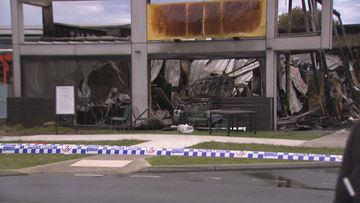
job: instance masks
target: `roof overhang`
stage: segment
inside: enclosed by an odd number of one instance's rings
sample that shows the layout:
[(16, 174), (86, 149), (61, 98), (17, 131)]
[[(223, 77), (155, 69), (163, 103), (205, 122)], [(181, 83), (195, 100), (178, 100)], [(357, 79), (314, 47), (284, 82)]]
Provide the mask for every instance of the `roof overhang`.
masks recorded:
[(19, 2), (26, 4), (32, 5), (34, 6), (45, 7), (50, 6), (52, 5), (52, 1), (50, 0), (19, 0)]
[(65, 2), (74, 1), (97, 1), (95, 0), (20, 0), (18, 1), (25, 4), (29, 4), (30, 5), (44, 7), (51, 6), (52, 2), (59, 1)]

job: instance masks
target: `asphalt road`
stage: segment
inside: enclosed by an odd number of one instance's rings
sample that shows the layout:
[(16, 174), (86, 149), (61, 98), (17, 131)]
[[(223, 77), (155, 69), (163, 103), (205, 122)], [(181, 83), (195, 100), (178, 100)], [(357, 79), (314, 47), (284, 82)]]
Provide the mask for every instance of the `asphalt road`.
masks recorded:
[(300, 170), (288, 170), (241, 172), (207, 172), (185, 173), (143, 173), (96, 176), (89, 174), (9, 176), (0, 178), (0, 203), (21, 202), (32, 202), (36, 203), (49, 202), (53, 203), (60, 202), (137, 202), (155, 203), (164, 202), (178, 203), (191, 202), (245, 202), (258, 203), (305, 202), (327, 203), (332, 201), (338, 170), (334, 169), (304, 169)]

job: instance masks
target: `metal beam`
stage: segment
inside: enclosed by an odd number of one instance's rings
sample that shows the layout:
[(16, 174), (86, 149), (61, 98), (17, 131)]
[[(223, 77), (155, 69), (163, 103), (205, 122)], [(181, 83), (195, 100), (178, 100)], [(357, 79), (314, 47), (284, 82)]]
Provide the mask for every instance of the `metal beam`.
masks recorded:
[(278, 51), (282, 51), (303, 50), (312, 50), (322, 48), (321, 43), (321, 36), (308, 36), (304, 37), (284, 37), (273, 39), (269, 39), (267, 42), (267, 48), (272, 49)]
[(131, 55), (131, 43), (120, 43), (118, 44), (24, 44), (20, 46), (20, 55), (28, 55), (47, 56), (51, 56), (55, 55), (60, 56), (71, 56), (94, 55), (94, 56), (101, 55)]
[(44, 7), (51, 6), (52, 2), (51, 0), (19, 0), (19, 2), (26, 4), (35, 6)]
[(209, 55), (219, 53), (217, 54), (222, 54), (240, 52), (263, 52), (265, 49), (265, 39), (250, 39), (248, 40), (243, 40), (233, 41), (235, 40), (227, 41), (202, 41), (180, 42), (148, 42), (148, 53), (152, 55), (158, 55), (162, 54), (166, 55), (170, 54), (173, 55), (175, 54), (188, 55), (192, 54), (197, 55)]
[(0, 43), (0, 51), (3, 50), (11, 50), (12, 49), (12, 45), (10, 44), (4, 43)]
[(149, 54), (149, 58), (150, 60), (155, 59), (183, 59), (187, 60), (206, 59), (216, 59), (237, 58), (248, 58), (261, 57), (265, 57), (265, 51), (260, 51), (258, 52), (227, 52), (219, 53), (193, 54), (195, 53), (187, 54), (170, 54), (172, 53), (164, 54), (159, 54), (161, 53), (155, 54)]

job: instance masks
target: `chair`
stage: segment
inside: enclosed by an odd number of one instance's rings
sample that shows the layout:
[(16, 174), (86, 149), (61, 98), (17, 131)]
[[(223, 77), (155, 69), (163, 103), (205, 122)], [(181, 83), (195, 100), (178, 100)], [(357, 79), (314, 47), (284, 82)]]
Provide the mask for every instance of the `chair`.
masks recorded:
[(209, 126), (209, 119), (208, 119), (206, 111), (193, 111), (192, 113), (191, 111), (189, 118), (188, 116), (188, 121), (192, 122), (192, 126), (195, 128), (195, 122), (204, 122), (206, 126)]
[[(111, 117), (110, 120), (110, 128), (112, 128), (113, 124), (119, 123), (121, 124), (121, 128), (124, 129), (125, 129), (125, 125), (124, 124), (128, 123), (130, 120), (131, 111), (131, 107), (130, 106), (126, 108), (124, 113), (123, 116), (119, 117)], [(129, 125), (128, 128), (129, 130)]]

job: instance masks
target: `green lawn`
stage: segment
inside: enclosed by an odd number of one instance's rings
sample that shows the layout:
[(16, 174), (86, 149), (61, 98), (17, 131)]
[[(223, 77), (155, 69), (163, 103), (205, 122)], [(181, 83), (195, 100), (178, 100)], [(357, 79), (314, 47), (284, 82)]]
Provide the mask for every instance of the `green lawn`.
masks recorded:
[(88, 157), (90, 155), (65, 155), (43, 154), (0, 154), (0, 169), (18, 169), (30, 167), (47, 164), (64, 161)]
[[(272, 145), (250, 144), (221, 143), (219, 142), (205, 142), (190, 147), (188, 148), (205, 149), (232, 150), (249, 151), (256, 151), (279, 152), (294, 152), (298, 153), (319, 154), (329, 154), (340, 155), (343, 153), (343, 149), (339, 148), (316, 148), (300, 147), (278, 146)], [(146, 159), (152, 166), (166, 166), (189, 165), (206, 165), (229, 164), (256, 164), (277, 163), (281, 163), (298, 162), (300, 161), (278, 160), (254, 159), (225, 158), (198, 157), (186, 157), (164, 156), (159, 157), (150, 157)]]
[(152, 157), (145, 159), (153, 166), (170, 166), (191, 165), (208, 165), (229, 164), (255, 164), (276, 163), (288, 163), (292, 161), (282, 160), (274, 160), (248, 159), (226, 158), (222, 158), (200, 157), (186, 157), (164, 156), (155, 156), (157, 157)]
[(344, 149), (340, 148), (324, 148), (326, 147), (320, 148), (301, 147), (283, 146), (275, 145), (253, 144), (241, 144), (233, 143), (211, 142), (203, 142), (205, 143), (200, 143), (196, 145), (191, 146), (188, 148), (205, 149), (209, 149), (230, 150), (251, 151), (258, 151), (279, 152), (293, 152), (302, 153), (323, 154), (332, 154), (339, 155), (343, 154)]
[[(282, 139), (303, 140), (310, 140), (318, 138), (323, 136), (327, 134), (329, 132), (323, 131), (275, 131), (277, 132), (269, 131), (259, 131), (255, 134), (251, 132), (241, 132), (235, 133), (237, 132), (232, 132), (230, 133), (230, 137), (244, 137), (263, 138)], [(212, 131), (212, 136), (226, 136), (226, 132), (223, 130)], [(208, 131), (196, 131), (195, 130), (194, 135), (209, 135)]]
[[(330, 132), (326, 131), (279, 131), (275, 132), (267, 131), (258, 131), (256, 135), (250, 132), (238, 132), (240, 133), (232, 132), (230, 134), (231, 137), (245, 137), (268, 138), (286, 139), (305, 140), (309, 140), (321, 137)], [(16, 136), (17, 135), (26, 135), (49, 134), (55, 134), (55, 126), (26, 128), (20, 125), (15, 126), (6, 126), (0, 131), (0, 135)], [(185, 135), (176, 131), (150, 130), (112, 130), (104, 128), (102, 129), (79, 129), (77, 134), (178, 134)], [(58, 132), (60, 134), (75, 134), (75, 130), (71, 128), (65, 127), (59, 127)], [(209, 132), (205, 130), (197, 130), (191, 135), (209, 136)], [(226, 136), (226, 132), (223, 130), (217, 130), (212, 132), (212, 136)]]
[[(48, 154), (0, 154), (0, 169), (17, 169), (35, 166), (64, 161), (75, 159), (84, 158), (91, 155), (70, 155)], [(53, 141), (49, 142), (39, 141), (32, 141), (32, 143), (55, 144), (70, 144), (81, 145), (79, 144), (88, 145), (109, 145), (128, 146), (140, 144), (145, 141), (133, 140), (122, 140), (118, 141)], [(22, 141), (16, 141), (16, 143), (26, 143), (28, 142)], [(15, 143), (14, 141), (10, 143)]]
[(103, 141), (23, 141), (20, 140), (16, 141), (0, 141), (0, 143), (30, 143), (49, 144), (64, 144), (83, 145), (101, 145), (120, 146), (127, 146), (138, 145), (141, 143), (145, 142), (146, 141), (136, 140), (130, 140), (108, 141), (107, 140)]

